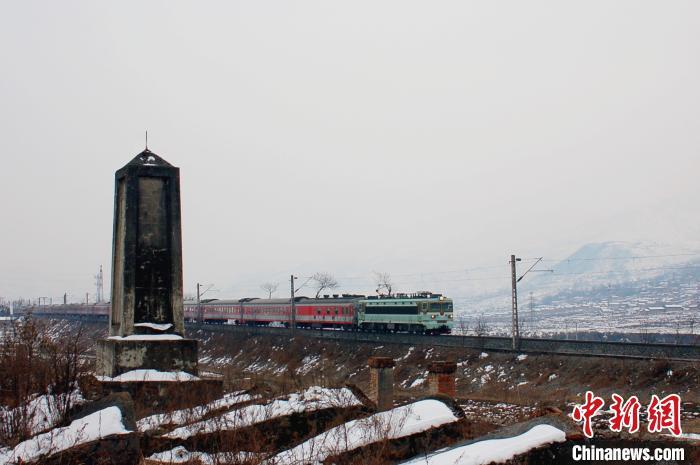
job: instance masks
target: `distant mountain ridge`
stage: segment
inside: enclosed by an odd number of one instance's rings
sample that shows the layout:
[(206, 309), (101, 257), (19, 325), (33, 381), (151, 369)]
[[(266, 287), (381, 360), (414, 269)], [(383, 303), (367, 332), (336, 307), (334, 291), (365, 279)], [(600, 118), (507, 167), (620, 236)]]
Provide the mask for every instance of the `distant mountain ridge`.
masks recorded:
[[(561, 293), (568, 294), (572, 292), (583, 294), (589, 291), (594, 292), (602, 287), (617, 286), (660, 277), (675, 270), (682, 271), (684, 267), (700, 264), (700, 248), (655, 243), (612, 241), (585, 244), (568, 257), (559, 261), (545, 260), (536, 266), (535, 270), (551, 269), (553, 272), (530, 273), (517, 286), (522, 301), (531, 292), (536, 299), (554, 296)], [(503, 310), (509, 307), (510, 297), (509, 281), (505, 281), (500, 288), (485, 292), (480, 296), (464, 297), (465, 305), (496, 310)], [(518, 276), (523, 273), (531, 263), (523, 262), (518, 265)]]
[(611, 241), (607, 242), (586, 244), (577, 250), (574, 254), (559, 262), (553, 267), (554, 271), (551, 275), (537, 275), (531, 283), (541, 289), (566, 287), (573, 288), (594, 287), (614, 283), (620, 283), (653, 277), (665, 273), (669, 269), (700, 258), (700, 250), (675, 247), (667, 244)]

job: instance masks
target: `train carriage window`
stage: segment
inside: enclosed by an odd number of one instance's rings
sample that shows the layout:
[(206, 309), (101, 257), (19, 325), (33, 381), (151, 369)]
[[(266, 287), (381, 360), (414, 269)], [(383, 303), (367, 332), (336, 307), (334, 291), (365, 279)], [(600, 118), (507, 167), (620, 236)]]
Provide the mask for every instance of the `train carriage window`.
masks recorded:
[(366, 314), (400, 314), (413, 315), (418, 314), (419, 308), (416, 306), (405, 306), (391, 305), (393, 306), (379, 307), (368, 306), (365, 311)]

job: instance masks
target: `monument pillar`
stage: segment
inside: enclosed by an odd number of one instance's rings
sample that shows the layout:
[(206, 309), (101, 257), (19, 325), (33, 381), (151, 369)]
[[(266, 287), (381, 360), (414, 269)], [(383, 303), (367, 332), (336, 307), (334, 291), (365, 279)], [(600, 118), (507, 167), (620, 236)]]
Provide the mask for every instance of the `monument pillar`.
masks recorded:
[(183, 371), (197, 375), (197, 340), (184, 339), (184, 324), (179, 170), (147, 148), (115, 173), (115, 194), (112, 271), (112, 301), (109, 319), (109, 338), (98, 342), (98, 375), (113, 377), (128, 371), (139, 369), (153, 369), (161, 371)]

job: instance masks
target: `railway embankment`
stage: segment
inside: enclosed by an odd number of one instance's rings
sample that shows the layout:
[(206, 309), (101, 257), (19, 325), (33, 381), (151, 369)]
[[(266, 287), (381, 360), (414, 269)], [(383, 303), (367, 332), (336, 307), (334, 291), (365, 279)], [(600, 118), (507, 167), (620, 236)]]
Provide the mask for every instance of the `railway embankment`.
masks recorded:
[[(487, 418), (494, 423), (507, 424), (530, 417), (538, 411), (553, 407), (567, 412), (574, 403), (579, 403), (587, 390), (608, 398), (613, 393), (647, 399), (653, 394), (679, 393), (682, 397), (684, 426), (691, 432), (700, 432), (700, 363), (694, 361), (545, 353), (512, 352), (482, 348), (443, 346), (426, 344), (392, 343), (391, 338), (399, 335), (374, 334), (376, 341), (308, 337), (302, 330), (293, 335), (288, 331), (233, 331), (221, 328), (191, 327), (188, 334), (201, 340), (200, 370), (222, 375), (228, 385), (238, 388), (257, 387), (272, 392), (286, 392), (312, 385), (337, 386), (352, 384), (365, 391), (369, 388), (370, 376), (367, 360), (373, 356), (391, 357), (395, 360), (394, 381), (396, 399), (405, 400), (418, 398), (428, 393), (429, 364), (440, 359), (456, 362), (456, 397), (467, 413), (475, 418)], [(79, 326), (97, 338), (105, 332), (104, 323), (57, 320), (53, 324), (55, 337), (77, 330)]]

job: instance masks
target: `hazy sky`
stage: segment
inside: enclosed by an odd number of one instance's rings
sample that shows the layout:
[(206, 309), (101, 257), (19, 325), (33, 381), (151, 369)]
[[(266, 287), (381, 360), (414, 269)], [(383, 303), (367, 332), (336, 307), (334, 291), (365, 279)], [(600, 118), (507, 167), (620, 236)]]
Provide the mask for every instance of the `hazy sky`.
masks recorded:
[(345, 291), (370, 291), (372, 270), (393, 272), (401, 291), (424, 287), (450, 292), (450, 282), (419, 281), (420, 273), (504, 265), (511, 251), (526, 256), (564, 257), (589, 241), (646, 240), (680, 244), (700, 237), (699, 193), (700, 101), (700, 4), (696, 1), (556, 1), (427, 2), (402, 1), (168, 2), (6, 1), (0, 7), (0, 215), (0, 296), (80, 296), (94, 291), (92, 277), (101, 263), (110, 273), (114, 172), (144, 148), (144, 129), (149, 129), (149, 148), (181, 169), (185, 290), (192, 291), (196, 282), (214, 283), (222, 296), (259, 295), (262, 281), (281, 281), (280, 293), (286, 292), (288, 275), (326, 270), (337, 274)]

